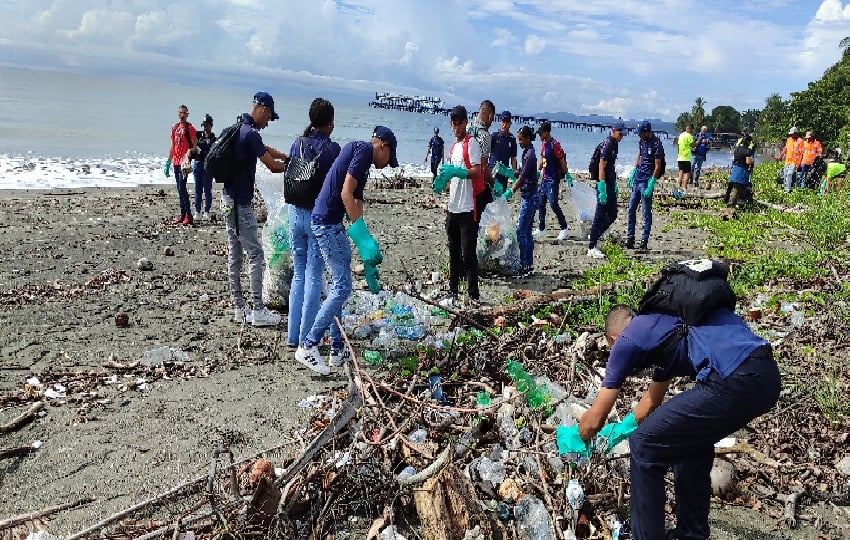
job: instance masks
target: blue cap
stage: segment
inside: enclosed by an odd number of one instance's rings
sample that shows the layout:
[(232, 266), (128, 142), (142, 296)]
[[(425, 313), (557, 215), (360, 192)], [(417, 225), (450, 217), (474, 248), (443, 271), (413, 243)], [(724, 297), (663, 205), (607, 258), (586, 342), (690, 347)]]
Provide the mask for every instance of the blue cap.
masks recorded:
[(646, 120), (643, 120), (638, 124), (637, 129), (639, 133), (652, 132), (652, 127), (650, 122)]
[(615, 130), (625, 133), (628, 129), (625, 124), (622, 120), (617, 120), (612, 124), (612, 129)]
[(439, 133), (439, 128), (437, 127), (434, 128), (434, 133)]
[(512, 115), (510, 111), (506, 110), (500, 114), (500, 120), (505, 120), (509, 121), (512, 120)]
[(272, 113), (272, 121), (279, 119), (279, 115), (275, 112), (274, 107), (274, 99), (270, 94), (266, 92), (261, 91), (254, 94), (254, 103), (270, 109)]
[(388, 143), (390, 147), (390, 154), (389, 165), (395, 169), (399, 166), (397, 158), (397, 140), (392, 130), (383, 126), (376, 126), (372, 136)]

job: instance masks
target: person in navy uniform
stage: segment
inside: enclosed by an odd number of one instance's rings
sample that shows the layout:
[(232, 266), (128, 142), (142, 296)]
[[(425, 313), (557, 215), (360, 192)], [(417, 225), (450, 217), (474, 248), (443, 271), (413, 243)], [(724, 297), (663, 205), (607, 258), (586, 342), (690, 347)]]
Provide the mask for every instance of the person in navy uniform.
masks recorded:
[[(517, 164), (517, 159), (518, 151), (516, 138), (510, 131), (512, 124), (512, 116), (511, 112), (506, 110), (500, 114), (500, 130), (490, 136), (491, 144), (491, 152), (489, 157), (488, 166), (492, 171), (498, 162), (510, 167), (515, 173), (518, 171)], [(494, 181), (500, 182), (503, 193), (506, 188), (510, 187), (508, 182), (509, 178), (500, 174), (494, 175)]]
[[(753, 419), (769, 411), (777, 401), (781, 387), (780, 374), (768, 342), (753, 333), (743, 320), (727, 307), (715, 308), (707, 312), (698, 324), (689, 327), (679, 316), (662, 313), (635, 314), (629, 306), (619, 305), (611, 309), (605, 320), (605, 336), (611, 349), (604, 379), (594, 403), (581, 418), (578, 429), (582, 441), (591, 441), (602, 429), (628, 375), (648, 368), (652, 369), (652, 381), (636, 407), (620, 424), (632, 424), (621, 439), (629, 434), (631, 489), (631, 527), (635, 540), (657, 540), (667, 538), (683, 540), (703, 540), (709, 538), (710, 475), (714, 457), (714, 444), (722, 438), (744, 427)], [(665, 475), (669, 468), (674, 470), (677, 526), (665, 534)], [(695, 378), (693, 387), (664, 401), (673, 376)], [(682, 262), (698, 271), (712, 260)]]
[(635, 247), (636, 214), (638, 205), (642, 207), (643, 221), (643, 231), (639, 249), (647, 250), (652, 224), (652, 200), (655, 184), (661, 177), (665, 156), (663, 144), (659, 138), (653, 133), (651, 123), (645, 120), (639, 123), (637, 128), (640, 139), (639, 144), (639, 151), (634, 164), (635, 170), (629, 185), (631, 190), (627, 212), (628, 216), (627, 227), (627, 248), (631, 249)]
[(429, 141), (425, 157), (423, 161), (427, 162), (430, 153), (431, 159), (430, 165), (433, 178), (436, 178), (437, 172), (441, 163), (445, 160), (444, 149), (444, 141), (440, 135), (439, 128), (435, 126), (434, 130), (434, 134)]

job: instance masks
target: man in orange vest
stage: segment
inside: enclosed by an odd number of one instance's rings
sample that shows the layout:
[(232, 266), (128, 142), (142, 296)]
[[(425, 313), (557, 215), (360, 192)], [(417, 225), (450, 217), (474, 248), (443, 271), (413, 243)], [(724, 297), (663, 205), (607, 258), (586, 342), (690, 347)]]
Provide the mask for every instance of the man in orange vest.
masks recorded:
[(812, 169), (813, 164), (816, 158), (823, 155), (823, 151), (821, 143), (814, 136), (812, 131), (807, 131), (804, 139), (802, 161), (801, 183), (803, 186), (807, 186), (808, 177)]
[(790, 193), (795, 183), (795, 173), (802, 168), (803, 142), (796, 127), (792, 127), (789, 131), (789, 137), (787, 138), (785, 146), (777, 158), (778, 162), (784, 159), (783, 174), (783, 184), (786, 192)]

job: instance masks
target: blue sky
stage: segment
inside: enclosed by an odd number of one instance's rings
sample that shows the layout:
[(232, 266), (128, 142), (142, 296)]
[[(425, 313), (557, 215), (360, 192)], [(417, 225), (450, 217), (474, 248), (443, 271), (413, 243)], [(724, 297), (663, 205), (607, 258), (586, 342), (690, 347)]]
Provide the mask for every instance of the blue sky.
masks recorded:
[(283, 94), (368, 96), (376, 90), (442, 97), (448, 105), (492, 99), (498, 108), (528, 113), (567, 111), (580, 114), (597, 113), (633, 118), (652, 117), (674, 120), (681, 111), (690, 110), (696, 96), (703, 96), (708, 106), (731, 105), (739, 110), (762, 107), (767, 96), (775, 92), (785, 97), (816, 79), (840, 57), (839, 41), (850, 34), (850, 0), (677, 1), (585, 0), (432, 0), (427, 2), (398, 0), (197, 0), (190, 3), (165, 0), (0, 0), (0, 65), (153, 77), (172, 82), (233, 85), (267, 80), (270, 90)]

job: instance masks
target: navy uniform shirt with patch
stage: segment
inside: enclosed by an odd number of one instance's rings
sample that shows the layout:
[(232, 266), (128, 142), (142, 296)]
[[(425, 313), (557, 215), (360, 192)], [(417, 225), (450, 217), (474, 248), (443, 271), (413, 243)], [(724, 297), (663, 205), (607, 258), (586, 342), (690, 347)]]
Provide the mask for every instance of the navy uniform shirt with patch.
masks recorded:
[(689, 377), (704, 381), (712, 370), (725, 379), (756, 349), (768, 345), (766, 341), (753, 333), (741, 318), (728, 309), (717, 309), (706, 317), (701, 324), (687, 329), (687, 338), (680, 340), (674, 349), (662, 357), (655, 351), (684, 326), (684, 322), (676, 316), (664, 314), (649, 314), (636, 316), (617, 338), (611, 351), (601, 387), (619, 390), (627, 377), (636, 371), (648, 368), (654, 368), (652, 377), (654, 381), (667, 381), (674, 377)]
[(354, 191), (354, 198), (359, 200), (363, 199), (363, 192), (373, 159), (373, 148), (371, 142), (361, 141), (354, 141), (346, 144), (341, 150), (325, 178), (323, 185), (315, 203), (311, 217), (312, 223), (324, 225), (341, 224), (345, 213), (345, 208), (341, 198), (341, 194), (347, 173), (352, 175), (357, 181), (357, 185)]
[(488, 163), (488, 166), (492, 169), (498, 161), (507, 166), (511, 167), (511, 158), (516, 158), (518, 153), (516, 138), (513, 134), (509, 133), (506, 135), (499, 131), (491, 135), (491, 151)]
[(665, 155), (662, 141), (657, 136), (653, 135), (653, 138), (639, 141), (639, 160), (635, 180), (646, 180), (654, 174), (655, 168), (655, 159), (664, 159)]
[(615, 165), (618, 154), (618, 141), (609, 135), (601, 144), (600, 151), (600, 160), (606, 160), (606, 166), (604, 171), (605, 175), (605, 181), (610, 184), (617, 181)]
[(241, 162), (240, 171), (233, 182), (224, 186), (224, 192), (233, 199), (237, 205), (250, 205), (253, 197), (256, 171), (257, 159), (263, 156), (267, 151), (259, 132), (250, 114), (243, 112), (242, 123), (234, 151), (234, 157)]
[(443, 160), (444, 152), (444, 141), (439, 135), (435, 135), (429, 140), (430, 156), (430, 160), (433, 164), (434, 162), (439, 163)]
[(529, 199), (539, 191), (538, 183), (537, 156), (533, 144), (529, 144), (529, 146), (523, 149), (522, 159), (519, 176), (524, 181), (520, 188), (521, 195), (523, 199)]

